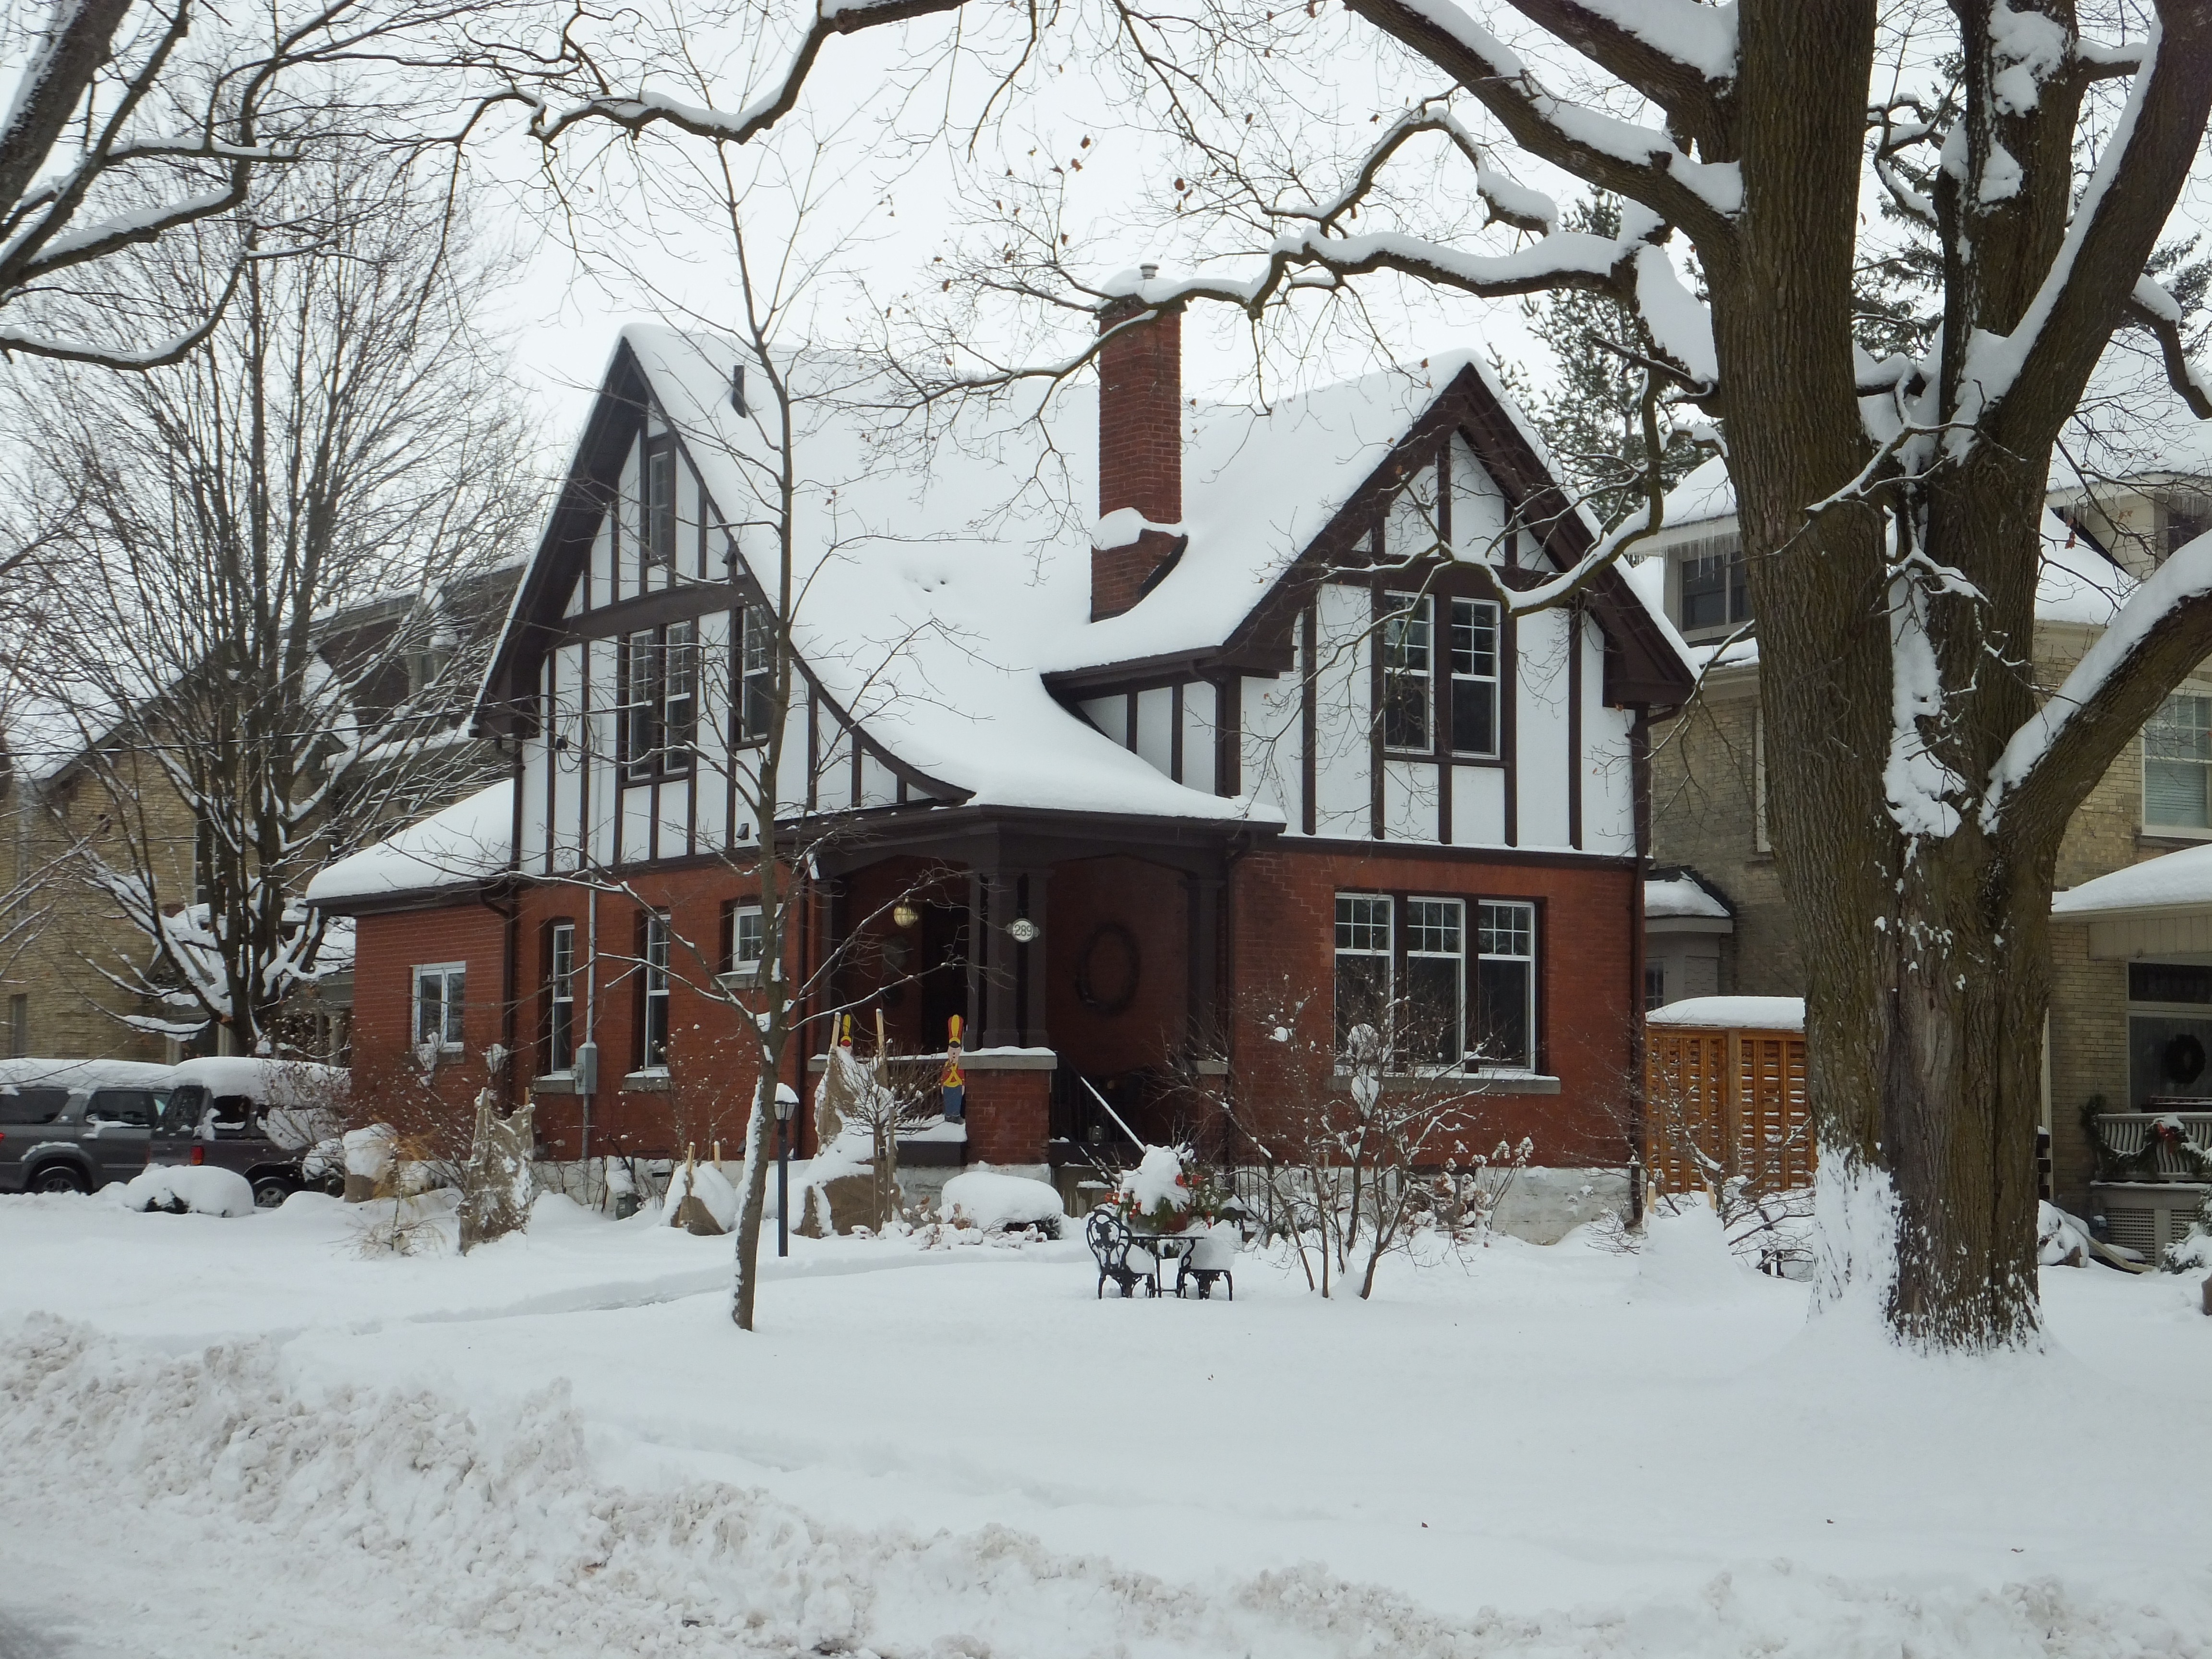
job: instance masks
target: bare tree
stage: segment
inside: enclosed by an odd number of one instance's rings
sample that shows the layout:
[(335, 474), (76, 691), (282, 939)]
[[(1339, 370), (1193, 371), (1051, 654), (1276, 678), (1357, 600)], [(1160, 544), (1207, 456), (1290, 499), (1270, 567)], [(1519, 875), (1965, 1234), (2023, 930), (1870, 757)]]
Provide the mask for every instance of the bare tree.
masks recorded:
[[(499, 258), (456, 254), (444, 191), (418, 188), (406, 167), (372, 161), (299, 166), (285, 178), (287, 194), (331, 228), (325, 256), (249, 266), (206, 349), (169, 368), (118, 378), (58, 368), (15, 384), (12, 414), (45, 477), (82, 489), (82, 513), (60, 531), (71, 558), (69, 602), (52, 610), (47, 687), (92, 799), (49, 800), (60, 832), (100, 819), (76, 865), (146, 941), (143, 960), (106, 969), (119, 987), (162, 1008), (132, 1023), (181, 1037), (215, 1029), (228, 1052), (255, 1052), (289, 995), (316, 977), (324, 925), (300, 897), (316, 867), (464, 791), (488, 759), (458, 729), (505, 595), (479, 585), (485, 573), (517, 556), (538, 502), (526, 469), (532, 432), (476, 319), (506, 268)], [(226, 240), (206, 229), (166, 242), (140, 295), (148, 308), (194, 316), (232, 279)]]

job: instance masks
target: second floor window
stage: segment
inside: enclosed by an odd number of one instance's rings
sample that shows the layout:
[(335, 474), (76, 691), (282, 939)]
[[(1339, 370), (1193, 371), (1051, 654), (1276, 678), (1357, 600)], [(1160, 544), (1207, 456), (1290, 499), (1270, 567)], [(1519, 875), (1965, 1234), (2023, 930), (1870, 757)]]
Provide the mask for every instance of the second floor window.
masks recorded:
[(2212, 830), (2212, 697), (2184, 694), (2169, 697), (2143, 732), (2143, 826), (2197, 831)]
[(576, 928), (573, 923), (562, 922), (552, 925), (549, 937), (548, 979), (549, 1024), (547, 1071), (563, 1074), (574, 1069), (576, 1036)]
[(696, 729), (697, 688), (697, 623), (689, 620), (632, 634), (624, 641), (623, 731), (624, 773), (635, 781), (688, 769)]
[(1386, 597), (1387, 611), (1383, 620), (1382, 723), (1384, 744), (1388, 749), (1425, 752), (1431, 749), (1433, 599), (1431, 596), (1393, 593)]
[(1490, 601), (1455, 599), (1451, 601), (1450, 669), (1451, 745), (1454, 754), (1492, 757), (1499, 753), (1499, 606)]
[(643, 552), (646, 562), (672, 565), (675, 560), (678, 528), (676, 488), (676, 455), (672, 440), (662, 438), (650, 441), (645, 455), (643, 516)]
[(766, 606), (747, 603), (739, 617), (738, 674), (732, 711), (736, 741), (739, 745), (764, 743), (769, 736), (773, 721), (775, 682), (775, 620)]
[(665, 1068), (668, 1062), (671, 1006), (670, 953), (672, 933), (670, 917), (655, 914), (646, 917), (643, 948), (643, 1007), (640, 1061), (641, 1069)]
[(1745, 562), (1740, 537), (1732, 533), (1687, 544), (1680, 556), (1680, 629), (1685, 635), (1739, 627), (1751, 617)]

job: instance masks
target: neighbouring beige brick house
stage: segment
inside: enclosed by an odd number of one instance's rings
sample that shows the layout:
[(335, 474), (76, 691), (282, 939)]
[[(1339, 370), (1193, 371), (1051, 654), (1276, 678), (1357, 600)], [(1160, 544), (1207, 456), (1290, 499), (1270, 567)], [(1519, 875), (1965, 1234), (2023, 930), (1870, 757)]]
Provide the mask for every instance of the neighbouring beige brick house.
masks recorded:
[[(143, 971), (154, 955), (148, 939), (86, 875), (87, 860), (102, 859), (122, 868), (143, 856), (167, 893), (191, 895), (199, 823), (151, 757), (125, 750), (113, 764), (125, 787), (88, 762), (87, 732), (100, 729), (69, 709), (31, 696), (7, 723), (0, 787), (0, 1054), (64, 1059), (100, 1057), (161, 1061), (222, 1050), (219, 1031), (183, 1041), (133, 1028), (132, 1016), (174, 1018), (176, 1012), (119, 983)], [(430, 596), (392, 595), (336, 612), (319, 625), (319, 653), (337, 669), (364, 668), (356, 695), (365, 709), (391, 709), (449, 672), (461, 683), (457, 711), (473, 690), (481, 641), (502, 619), (521, 568), (519, 563), (457, 578)], [(343, 1060), (349, 1042), (353, 927), (343, 919), (327, 932), (319, 963), (325, 975), (287, 1008), (286, 1046), (307, 1058)], [(493, 760), (488, 747), (464, 742), (430, 775), (452, 778), (452, 788), (428, 802), (433, 807), (477, 787)], [(426, 601), (450, 626), (425, 628), (420, 610)], [(405, 648), (426, 637), (438, 643), (432, 652)], [(133, 815), (128, 838), (117, 823), (124, 811)]]
[[(2172, 1048), (2181, 1067), (2212, 1045), (2212, 874), (2197, 911), (2176, 915), (2170, 883), (2152, 870), (2118, 891), (2087, 884), (2201, 846), (2212, 861), (2212, 662), (2205, 663), (2111, 768), (2076, 814), (2060, 849), (2051, 938), (2053, 1002), (2045, 1051), (2053, 1196), (2078, 1212), (2109, 1214), (2116, 1240), (2157, 1244), (2181, 1224), (2100, 1182), (2082, 1109), (2098, 1096), (2116, 1114), (2203, 1097), (2201, 1144), (2212, 1145), (2212, 1067), (2174, 1076), (2161, 1058)], [(1670, 496), (1664, 528), (1630, 574), (1706, 661), (1700, 695), (1685, 711), (1653, 729), (1653, 878), (1647, 889), (1647, 1006), (1710, 994), (1802, 996), (1804, 970), (1765, 826), (1765, 735), (1759, 711), (1758, 651), (1726, 472), (1717, 461), (1693, 472)], [(2034, 656), (2042, 684), (2056, 688), (2138, 580), (2177, 547), (2212, 526), (2212, 444), (2187, 429), (2184, 441), (2123, 486), (2086, 486), (2069, 471), (2046, 519)], [(2142, 1142), (2136, 1124), (2123, 1121), (2101, 1131), (2124, 1152)], [(2169, 1209), (2195, 1211), (2190, 1190), (2169, 1186)]]

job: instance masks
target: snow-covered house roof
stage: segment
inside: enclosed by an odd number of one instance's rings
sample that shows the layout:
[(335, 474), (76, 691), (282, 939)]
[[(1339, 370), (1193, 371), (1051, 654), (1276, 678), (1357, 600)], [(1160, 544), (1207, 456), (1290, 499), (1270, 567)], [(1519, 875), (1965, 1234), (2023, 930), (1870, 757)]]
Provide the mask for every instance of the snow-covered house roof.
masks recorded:
[[(1219, 406), (1191, 410), (1184, 433), (1182, 554), (1133, 608), (1106, 621), (1090, 621), (1092, 524), (1069, 504), (1096, 497), (1096, 396), (1081, 388), (972, 401), (943, 416), (925, 451), (881, 409), (897, 394), (857, 360), (823, 353), (778, 366), (796, 390), (793, 641), (803, 672), (830, 708), (852, 719), (922, 798), (976, 805), (1273, 823), (1274, 809), (1176, 784), (1054, 697), (1069, 677), (1152, 659), (1222, 651), (1279, 590), (1296, 560), (1370, 487), (1398, 447), (1452, 403), (1451, 418), (1481, 422), (1502, 470), (1557, 495), (1536, 446), (1480, 363), (1467, 353), (1325, 389), (1262, 411)], [(654, 325), (624, 329), (564, 492), (518, 596), (486, 684), (480, 720), (495, 726), (530, 698), (533, 674), (586, 557), (602, 507), (594, 478), (646, 406), (659, 412), (725, 521), (743, 520), (771, 453), (757, 416), (739, 412), (731, 391), (744, 356), (730, 343)], [(1610, 577), (1592, 592), (1592, 612), (1620, 647), (1607, 667), (1679, 698), (1689, 679), (1671, 633), (1624, 584)], [(752, 585), (774, 593), (773, 542), (738, 528), (729, 537)], [(1585, 546), (1595, 532), (1560, 496), (1551, 535), (1556, 547)]]
[(1734, 915), (1728, 905), (1688, 871), (1676, 871), (1665, 873), (1656, 872), (1644, 883), (1644, 914), (1648, 919), (1693, 919), (1709, 921), (1730, 921)]
[(2192, 908), (2212, 909), (2212, 843), (2182, 849), (2110, 872), (2053, 896), (2052, 915), (2062, 920), (2112, 919)]
[(507, 871), (512, 861), (514, 793), (512, 780), (503, 780), (396, 832), (386, 839), (328, 866), (311, 880), (305, 897), (312, 904), (386, 901), (416, 894), (451, 897), (453, 890), (478, 884)]

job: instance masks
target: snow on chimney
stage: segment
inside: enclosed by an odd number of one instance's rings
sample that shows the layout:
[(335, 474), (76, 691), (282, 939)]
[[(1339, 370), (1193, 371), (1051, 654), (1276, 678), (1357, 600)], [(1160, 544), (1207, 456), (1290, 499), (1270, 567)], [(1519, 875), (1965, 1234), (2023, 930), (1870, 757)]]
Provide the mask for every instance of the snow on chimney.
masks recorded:
[[(1180, 544), (1182, 513), (1180, 356), (1181, 304), (1159, 307), (1159, 315), (1109, 340), (1099, 350), (1099, 518), (1091, 556), (1091, 619), (1099, 620), (1125, 612), (1136, 603), (1146, 580)], [(1150, 309), (1138, 291), (1109, 301), (1100, 312), (1100, 331), (1106, 332)], [(1142, 283), (1156, 280), (1157, 265), (1141, 267)]]

